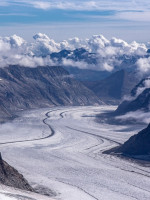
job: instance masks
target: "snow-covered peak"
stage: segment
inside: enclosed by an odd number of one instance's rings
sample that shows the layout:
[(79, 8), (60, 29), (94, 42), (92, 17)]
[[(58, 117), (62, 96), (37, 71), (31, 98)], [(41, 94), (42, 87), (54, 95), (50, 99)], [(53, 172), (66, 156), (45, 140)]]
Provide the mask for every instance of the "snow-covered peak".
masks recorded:
[[(6, 66), (12, 64), (16, 64), (25, 63), (30, 66), (30, 62), (34, 66), (38, 65), (37, 61), (40, 61), (39, 64), (40, 65), (47, 63), (53, 63), (53, 65), (63, 64), (65, 63), (58, 63), (58, 59), (51, 61), (50, 58), (50, 54), (55, 53), (61, 52), (62, 50), (66, 50), (73, 51), (77, 49), (85, 49), (87, 52), (86, 57), (84, 57), (84, 66), (83, 63), (83, 59), (74, 60), (77, 58), (73, 57), (68, 56), (73, 60), (69, 61), (68, 59), (67, 63), (72, 63), (71, 67), (72, 66), (79, 66), (85, 68), (97, 70), (101, 70), (112, 71), (117, 69), (122, 66), (122, 64), (126, 58), (131, 59), (131, 63), (130, 65), (130, 61), (125, 67), (130, 67), (131, 64), (133, 65), (137, 61), (136, 65), (138, 70), (143, 73), (149, 72), (150, 68), (150, 58), (146, 58), (148, 47), (144, 44), (135, 42), (129, 43), (123, 40), (114, 37), (109, 40), (102, 35), (94, 35), (88, 39), (81, 39), (77, 37), (71, 38), (67, 40), (64, 40), (60, 42), (57, 42), (45, 34), (41, 33), (38, 33), (33, 36), (34, 40), (33, 42), (27, 42), (22, 38), (16, 35), (9, 37), (0, 37), (0, 66)], [(90, 61), (92, 54), (97, 55), (92, 57), (92, 59), (97, 59), (95, 60)], [(42, 61), (44, 58), (46, 61)]]

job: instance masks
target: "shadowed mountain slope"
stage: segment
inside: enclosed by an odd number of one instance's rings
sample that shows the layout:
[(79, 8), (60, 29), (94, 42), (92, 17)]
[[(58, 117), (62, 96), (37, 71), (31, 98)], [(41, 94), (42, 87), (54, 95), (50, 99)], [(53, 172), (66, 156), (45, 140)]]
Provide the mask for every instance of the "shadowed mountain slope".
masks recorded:
[(150, 155), (150, 125), (149, 123), (148, 127), (139, 132), (138, 134), (133, 136), (126, 142), (115, 150), (116, 153), (120, 153), (130, 155)]
[(132, 88), (136, 85), (138, 81), (134, 73), (125, 71), (126, 70), (121, 70), (114, 73), (108, 77), (103, 80), (98, 81), (94, 82), (84, 82), (85, 85), (94, 92), (97, 96), (101, 98), (104, 102), (113, 104), (117, 104), (120, 102), (124, 95), (125, 95), (129, 94)]
[(32, 68), (16, 66), (8, 66), (10, 67), (0, 68), (0, 117), (10, 117), (13, 115), (12, 112), (24, 109), (52, 106), (65, 105), (63, 106), (74, 105), (89, 105), (102, 104), (103, 102), (91, 91), (78, 81), (71, 78), (69, 74), (66, 70), (61, 67), (40, 67)]
[(0, 183), (4, 184), (5, 185), (17, 188), (24, 190), (33, 191), (32, 187), (29, 184), (19, 172), (8, 164), (8, 163), (2, 160), (1, 153), (0, 155)]
[(126, 100), (121, 103), (115, 112), (116, 115), (122, 115), (128, 113), (126, 112), (131, 112), (139, 110), (146, 112), (150, 111), (150, 88), (149, 84), (150, 82), (150, 78), (146, 78), (141, 81), (140, 82), (140, 83), (135, 86), (131, 92), (131, 97), (130, 95), (129, 100)]

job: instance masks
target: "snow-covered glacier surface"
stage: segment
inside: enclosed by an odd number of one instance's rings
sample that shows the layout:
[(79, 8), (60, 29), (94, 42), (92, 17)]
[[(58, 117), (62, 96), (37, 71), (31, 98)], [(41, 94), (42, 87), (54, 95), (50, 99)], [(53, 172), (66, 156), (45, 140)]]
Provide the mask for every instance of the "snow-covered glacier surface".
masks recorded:
[(52, 200), (51, 198), (35, 193), (24, 191), (19, 190), (14, 188), (12, 188), (2, 185), (0, 185), (0, 200)]
[[(141, 200), (150, 200), (150, 170), (148, 162), (143, 165), (141, 165), (135, 162), (110, 155), (102, 154), (103, 151), (114, 147), (124, 142), (132, 135), (136, 133), (143, 128), (142, 126), (132, 125), (109, 125), (102, 121), (99, 124), (94, 121), (96, 114), (112, 111), (116, 109), (116, 107), (110, 106), (102, 106), (98, 107), (59, 107), (28, 111), (20, 113), (20, 117), (16, 119), (11, 123), (1, 125), (0, 132), (0, 150), (2, 153), (4, 159), (22, 173), (32, 186), (40, 188), (46, 188), (49, 192), (49, 188), (57, 194), (52, 199), (66, 200)], [(5, 189), (0, 188), (0, 199)], [(18, 197), (9, 196), (5, 199), (13, 198), (14, 199)], [(40, 199), (38, 196), (30, 199)], [(43, 197), (43, 198), (51, 199), (50, 197)]]

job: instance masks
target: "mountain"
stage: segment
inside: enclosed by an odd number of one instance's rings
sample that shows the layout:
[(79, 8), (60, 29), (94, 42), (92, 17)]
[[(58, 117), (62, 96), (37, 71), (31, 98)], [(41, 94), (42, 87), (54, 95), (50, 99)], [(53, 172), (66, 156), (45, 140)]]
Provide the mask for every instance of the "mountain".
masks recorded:
[(87, 49), (81, 48), (77, 48), (79, 49), (71, 50), (63, 50), (57, 53), (54, 53), (50, 54), (50, 58), (53, 60), (56, 60), (56, 58), (59, 62), (63, 60), (63, 59), (67, 59), (75, 61), (84, 61), (89, 64), (97, 64), (97, 61), (98, 57), (96, 53), (91, 53), (86, 50)]
[(1, 153), (0, 156), (0, 183), (5, 185), (17, 188), (24, 190), (33, 191), (32, 187), (29, 184), (19, 172), (8, 164), (8, 163), (2, 160)]
[(69, 74), (66, 70), (61, 67), (48, 67), (50, 66), (33, 68), (18, 66), (8, 66), (10, 67), (0, 68), (0, 117), (4, 119), (5, 118), (9, 118), (13, 117), (15, 111), (26, 109), (52, 106), (65, 105), (63, 106), (74, 105), (88, 105), (103, 104), (103, 102), (91, 91), (78, 81), (71, 78)]
[(147, 51), (148, 55), (150, 53), (150, 49), (148, 49)]
[(96, 95), (102, 99), (105, 103), (116, 104), (120, 103), (120, 102), (124, 95), (126, 95), (130, 93), (131, 89), (135, 86), (138, 81), (138, 80), (133, 72), (129, 72), (125, 70), (121, 70), (112, 74), (108, 77), (102, 80), (93, 82), (83, 82), (87, 87), (93, 91)]
[[(80, 49), (70, 50), (63, 50), (57, 53), (54, 53), (50, 54), (50, 58), (55, 62), (57, 59), (58, 63), (63, 63), (64, 58), (66, 60), (73, 61), (73, 64), (72, 64), (71, 63), (69, 67), (69, 62), (67, 65), (63, 65), (63, 68), (67, 70), (71, 76), (72, 75), (76, 80), (84, 81), (88, 80), (89, 81), (101, 80), (101, 79), (105, 78), (110, 75), (110, 72), (104, 71), (98, 71), (91, 68), (93, 67), (90, 67), (90, 69), (82, 67), (83, 63), (85, 63), (88, 65), (98, 65), (98, 55), (95, 53), (91, 53), (87, 51), (87, 50), (83, 48), (78, 48)], [(76, 65), (76, 61), (77, 62), (81, 63), (81, 67), (77, 67)], [(71, 66), (73, 65), (75, 66)]]
[(139, 110), (146, 112), (149, 112), (150, 110), (150, 78), (145, 78), (136, 85), (131, 92), (131, 96), (130, 94), (129, 99), (126, 100), (121, 103), (115, 112), (116, 115), (122, 115), (128, 113), (126, 112), (131, 112)]
[[(106, 62), (107, 62), (108, 57), (105, 54), (105, 52), (102, 53), (102, 55), (97, 52), (93, 53), (93, 51), (91, 54), (91, 51), (84, 48), (76, 48), (78, 49), (70, 50), (65, 50), (67, 49), (62, 50), (59, 52), (57, 52), (49, 54), (50, 58), (54, 61), (56, 61), (56, 60), (61, 63), (63, 62), (60, 62), (64, 59), (68, 60), (84, 62), (88, 64), (94, 65), (98, 65), (97, 66), (101, 63), (102, 64)], [(148, 50), (147, 53), (145, 55), (131, 54), (117, 54), (114, 56), (113, 57), (114, 60), (118, 60), (119, 62), (118, 68), (120, 65), (120, 69), (126, 69), (130, 70), (132, 65), (133, 66), (136, 63), (139, 58), (149, 57)], [(92, 69), (91, 67), (90, 69)], [(112, 59), (112, 56), (111, 57)]]
[(107, 71), (98, 71), (90, 69), (81, 69), (76, 67), (64, 66), (63, 67), (64, 69), (68, 71), (70, 75), (73, 75), (71, 76), (75, 78), (74, 79), (81, 81), (86, 87), (88, 87), (88, 83), (91, 84), (95, 83), (96, 82), (104, 79), (110, 75), (111, 73)]
[(139, 132), (138, 134), (133, 136), (127, 141), (122, 145), (114, 150), (115, 153), (121, 153), (127, 155), (137, 156), (142, 155), (150, 155), (150, 125), (149, 123), (148, 127)]
[[(111, 65), (115, 66), (115, 68), (113, 72), (108, 71), (102, 64), (107, 63), (107, 59), (110, 60), (104, 56), (100, 56), (100, 54), (96, 53), (90, 53), (89, 50), (82, 48), (77, 48), (79, 49), (71, 50), (65, 50), (65, 49), (59, 52), (53, 53), (49, 55), (51, 59), (55, 63), (56, 61), (64, 67), (74, 78), (78, 80), (83, 81), (84, 84), (88, 84), (89, 85), (88, 81), (90, 81), (93, 86), (93, 82), (102, 80), (106, 78), (116, 71), (116, 69), (126, 69), (129, 71), (134, 71), (135, 67), (133, 67), (137, 61), (142, 56), (134, 55), (116, 55), (111, 60)], [(118, 60), (118, 63), (114, 62)], [(145, 57), (147, 56), (146, 54)]]

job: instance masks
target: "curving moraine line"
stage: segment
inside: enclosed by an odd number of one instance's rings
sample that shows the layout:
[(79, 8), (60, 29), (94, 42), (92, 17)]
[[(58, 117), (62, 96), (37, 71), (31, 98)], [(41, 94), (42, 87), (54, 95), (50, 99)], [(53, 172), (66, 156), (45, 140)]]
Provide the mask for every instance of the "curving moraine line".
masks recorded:
[(60, 109), (49, 111), (45, 114), (46, 118), (43, 119), (43, 123), (47, 126), (48, 126), (49, 130), (50, 128), (51, 134), (48, 135), (44, 137), (32, 139), (23, 140), (15, 141), (6, 142), (0, 143), (0, 145), (9, 144), (22, 143), (26, 142), (30, 142), (35, 141), (44, 140), (53, 136), (55, 133), (54, 129), (52, 128), (50, 124), (46, 123), (46, 121), (49, 117), (50, 119), (49, 113), (51, 113), (51, 112), (59, 110)]

